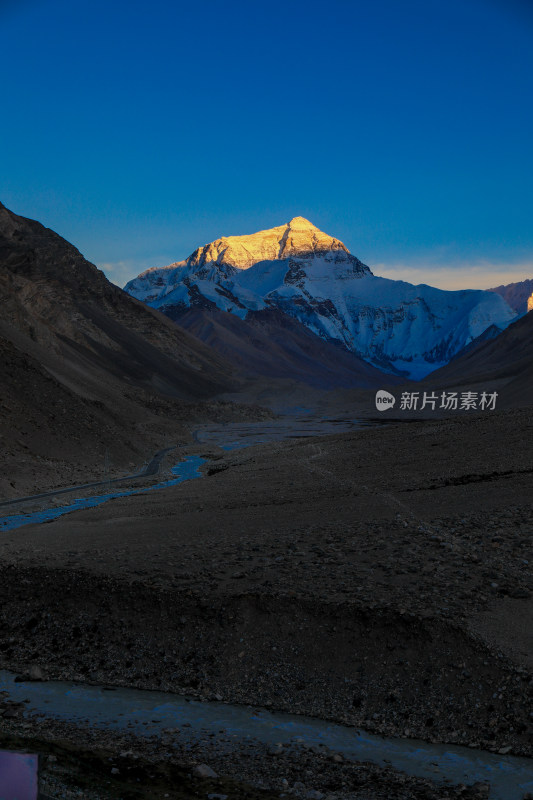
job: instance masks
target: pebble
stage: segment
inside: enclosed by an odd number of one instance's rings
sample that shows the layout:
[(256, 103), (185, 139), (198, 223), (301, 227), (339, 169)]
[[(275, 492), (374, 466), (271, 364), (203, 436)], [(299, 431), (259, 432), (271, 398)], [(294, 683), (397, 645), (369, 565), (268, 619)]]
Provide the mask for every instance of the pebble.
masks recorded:
[(489, 797), (491, 787), (490, 783), (484, 782), (477, 782), (472, 785), (472, 790), (477, 793), (477, 797)]
[(45, 678), (42, 669), (37, 665), (32, 665), (28, 672), (28, 676), (30, 681), (41, 681)]
[(193, 767), (192, 773), (194, 777), (205, 778), (217, 778), (218, 776), (216, 772), (206, 764), (200, 764)]

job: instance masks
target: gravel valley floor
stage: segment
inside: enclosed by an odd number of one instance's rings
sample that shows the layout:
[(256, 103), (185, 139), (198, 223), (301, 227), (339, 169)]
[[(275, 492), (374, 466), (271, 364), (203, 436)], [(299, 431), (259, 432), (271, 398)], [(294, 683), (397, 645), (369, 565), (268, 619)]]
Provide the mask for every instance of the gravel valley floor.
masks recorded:
[[(374, 733), (475, 746), (495, 752), (531, 756), (532, 631), (531, 612), (533, 417), (531, 410), (517, 410), (448, 420), (420, 421), (227, 451), (212, 445), (191, 445), (183, 453), (206, 456), (205, 478), (153, 493), (120, 499), (40, 525), (3, 533), (0, 542), (0, 666), (24, 672), (37, 665), (45, 677), (165, 690), (288, 711), (359, 726)], [(312, 798), (312, 792), (354, 798), (468, 796), (426, 785), (367, 766), (368, 779), (357, 785), (354, 769), (327, 759), (319, 770), (320, 755), (307, 755), (293, 765), (269, 754), (233, 754), (221, 767), (212, 741), (202, 756), (230, 781), (238, 780), (265, 792), (291, 791)], [(7, 725), (11, 736), (21, 732), (16, 713)], [(43, 729), (24, 732), (55, 740)], [(162, 755), (152, 742), (151, 764)]]

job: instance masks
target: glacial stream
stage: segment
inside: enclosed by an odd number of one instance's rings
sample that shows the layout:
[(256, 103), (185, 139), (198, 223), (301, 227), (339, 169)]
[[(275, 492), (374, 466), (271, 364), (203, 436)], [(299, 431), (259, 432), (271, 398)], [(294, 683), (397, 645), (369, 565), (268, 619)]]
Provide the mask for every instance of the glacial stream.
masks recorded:
[(174, 477), (160, 482), (151, 486), (107, 493), (74, 499), (66, 505), (48, 509), (0, 517), (0, 532), (13, 530), (29, 524), (49, 522), (69, 513), (98, 506), (114, 499), (150, 492), (176, 485), (185, 481), (202, 477), (199, 468), (206, 460), (198, 456), (193, 455), (186, 458), (173, 467), (171, 471)]
[[(205, 425), (195, 430), (194, 437), (196, 443), (219, 446), (224, 450), (232, 450), (265, 443), (341, 432), (361, 428), (368, 424), (363, 421), (346, 419), (320, 419), (313, 417), (285, 417), (280, 419), (251, 423), (236, 423)], [(173, 486), (189, 480), (202, 477), (199, 467), (207, 460), (197, 455), (192, 455), (180, 460), (171, 470), (173, 477), (150, 486), (98, 493), (91, 496), (75, 498), (64, 505), (37, 511), (0, 516), (0, 532), (13, 530), (29, 524), (50, 522), (66, 514), (85, 509), (96, 507), (114, 499), (152, 492)]]
[(491, 800), (522, 800), (524, 793), (533, 791), (533, 760), (498, 754), (459, 746), (430, 744), (416, 740), (384, 738), (353, 728), (303, 716), (269, 712), (263, 709), (211, 701), (203, 702), (170, 693), (118, 688), (108, 688), (65, 682), (15, 682), (15, 674), (0, 670), (0, 690), (8, 693), (10, 700), (27, 701), (24, 715), (43, 714), (49, 718), (88, 725), (92, 728), (99, 728), (149, 736), (162, 733), (165, 729), (178, 728), (183, 741), (192, 745), (198, 737), (216, 733), (221, 740), (217, 748), (221, 754), (235, 750), (242, 741), (249, 743), (253, 740), (269, 745), (284, 743), (326, 746), (351, 761), (369, 761), (383, 765), (388, 764), (407, 773), (435, 780), (469, 784), (478, 781), (491, 783)]
[[(119, 688), (114, 689), (64, 682), (16, 682), (14, 673), (0, 670), (0, 691), (5, 691), (11, 701), (27, 701), (24, 715), (41, 714), (49, 718), (150, 736), (169, 728), (179, 728), (183, 741), (192, 743), (200, 736), (224, 732), (220, 744), (221, 752), (237, 748), (242, 741), (256, 740), (264, 744), (286, 743), (325, 746), (351, 760), (388, 764), (409, 774), (454, 783), (490, 782), (492, 800), (521, 800), (525, 792), (533, 792), (533, 760), (457, 746), (430, 744), (422, 741), (379, 737), (346, 726), (329, 723), (322, 720), (218, 702), (202, 702), (175, 694)], [(194, 435), (199, 444), (216, 445), (228, 450), (285, 439), (325, 434), (358, 428), (365, 424), (355, 420), (293, 419), (258, 423), (202, 426)], [(201, 477), (200, 467), (207, 459), (191, 454), (172, 468), (172, 477), (148, 487), (118, 491), (73, 500), (65, 506), (0, 518), (0, 531), (12, 530), (26, 524), (50, 521), (70, 512), (100, 505), (115, 498), (155, 491)], [(22, 775), (33, 757), (26, 754), (0, 752), (0, 766), (4, 772)]]

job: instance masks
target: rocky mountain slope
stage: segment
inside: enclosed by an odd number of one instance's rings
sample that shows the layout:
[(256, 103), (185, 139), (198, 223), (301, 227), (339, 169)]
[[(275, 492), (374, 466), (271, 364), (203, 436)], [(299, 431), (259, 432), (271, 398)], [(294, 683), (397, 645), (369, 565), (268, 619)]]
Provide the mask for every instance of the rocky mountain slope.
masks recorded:
[(183, 430), (184, 419), (191, 414), (191, 406), (237, 384), (229, 364), (215, 353), (157, 311), (148, 308), (113, 285), (69, 243), (39, 223), (16, 215), (0, 204), (0, 409), (1, 463), (0, 496), (10, 496), (67, 481), (71, 483), (101, 471), (106, 449), (114, 466), (130, 471), (165, 438)]
[(185, 262), (178, 262), (170, 266), (177, 267), (186, 265), (199, 269), (208, 264), (228, 265), (241, 269), (247, 269), (260, 261), (269, 260), (280, 260), (292, 257), (305, 257), (311, 254), (339, 251), (349, 252), (344, 244), (340, 241), (322, 232), (302, 217), (296, 217), (288, 224), (248, 235), (224, 237), (197, 249)]
[(504, 329), (516, 315), (496, 293), (485, 291), (448, 291), (377, 277), (338, 240), (324, 233), (302, 217), (296, 217), (285, 225), (251, 235), (224, 238), (198, 249), (187, 260), (165, 267), (148, 270), (126, 285), (126, 291), (177, 320), (190, 307), (222, 310), (247, 320), (251, 313), (267, 309), (276, 309), (291, 317), (325, 341), (334, 341), (379, 368), (395, 374), (418, 378), (446, 363), (467, 344), (492, 325)]
[(528, 301), (533, 295), (533, 279), (526, 279), (526, 280), (496, 287), (489, 290), (502, 296), (511, 308), (518, 314), (525, 314), (528, 310)]
[(65, 358), (67, 348), (74, 361), (88, 363), (94, 368), (108, 370), (121, 379), (150, 390), (154, 388), (173, 396), (190, 399), (209, 396), (230, 383), (228, 368), (216, 355), (158, 313), (137, 302), (107, 280), (102, 272), (83, 258), (75, 247), (39, 223), (16, 215), (0, 205), (0, 295), (2, 299), (2, 324), (13, 327), (32, 341)]
[[(315, 334), (292, 317), (275, 308), (251, 311), (243, 321), (239, 316), (218, 309), (193, 306), (185, 310), (178, 310), (176, 321), (184, 328), (218, 352), (229, 361), (243, 374), (253, 378), (259, 376), (304, 384), (322, 390), (337, 388), (377, 388), (385, 382), (393, 383), (399, 379), (383, 372), (346, 349), (336, 340), (325, 340)], [(174, 318), (174, 309), (168, 309), (169, 318)]]
[(430, 379), (435, 385), (446, 386), (479, 387), (488, 391), (498, 391), (498, 407), (515, 406), (530, 406), (533, 393), (533, 313), (528, 313), (509, 326), (499, 337), (486, 341), (431, 375)]

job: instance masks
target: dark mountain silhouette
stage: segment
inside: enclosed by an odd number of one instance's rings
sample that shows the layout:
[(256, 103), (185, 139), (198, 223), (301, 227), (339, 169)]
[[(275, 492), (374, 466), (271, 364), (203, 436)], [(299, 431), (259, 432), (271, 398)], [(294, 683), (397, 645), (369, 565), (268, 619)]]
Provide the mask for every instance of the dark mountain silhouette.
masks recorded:
[(528, 313), (509, 326), (505, 331), (495, 338), (486, 341), (435, 372), (425, 380), (435, 385), (452, 386), (450, 385), (465, 386), (481, 385), (499, 393), (498, 406), (530, 406), (533, 392), (533, 313)]
[(183, 429), (184, 419), (195, 415), (200, 403), (225, 390), (237, 387), (232, 367), (213, 351), (165, 317), (114, 286), (66, 240), (37, 222), (14, 214), (0, 204), (0, 388), (2, 456), (0, 495), (21, 494), (39, 480), (47, 486), (74, 478), (78, 471), (100, 471), (106, 449), (115, 466), (137, 466), (141, 455), (152, 451), (164, 436)]
[(215, 307), (196, 307), (188, 309), (166, 309), (167, 314), (237, 367), (243, 375), (290, 379), (321, 389), (358, 387), (363, 388), (380, 386), (385, 381), (395, 383), (398, 379), (383, 372), (349, 351), (337, 342), (324, 340), (291, 317), (276, 309), (268, 309), (250, 312), (245, 320)]

